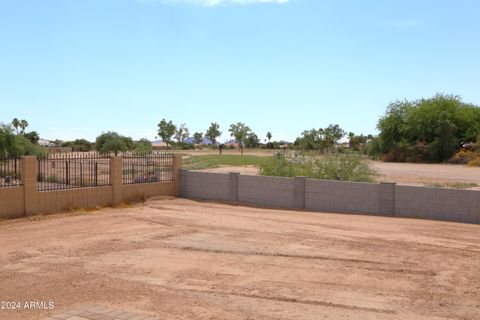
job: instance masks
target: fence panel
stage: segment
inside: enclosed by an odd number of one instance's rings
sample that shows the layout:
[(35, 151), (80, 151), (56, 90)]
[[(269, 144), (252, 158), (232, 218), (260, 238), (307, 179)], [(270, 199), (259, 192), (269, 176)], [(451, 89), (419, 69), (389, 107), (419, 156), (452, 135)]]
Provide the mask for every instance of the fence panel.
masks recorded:
[(111, 158), (108, 156), (102, 156), (95, 154), (53, 154), (37, 158), (38, 171), (37, 182), (37, 191), (43, 191), (95, 187), (106, 186), (111, 185), (110, 176)]
[(157, 182), (170, 181), (174, 181), (174, 155), (166, 153), (154, 153), (145, 155), (131, 154), (123, 154), (123, 184), (152, 183)]
[(0, 187), (11, 187), (18, 186), (22, 185), (21, 172), (21, 159), (18, 157), (0, 157)]

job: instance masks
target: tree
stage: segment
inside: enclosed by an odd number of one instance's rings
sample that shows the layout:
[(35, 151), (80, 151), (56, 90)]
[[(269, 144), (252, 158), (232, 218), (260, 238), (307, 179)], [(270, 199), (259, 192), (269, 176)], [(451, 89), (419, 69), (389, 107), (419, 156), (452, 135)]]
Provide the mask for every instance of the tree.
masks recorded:
[(359, 151), (363, 154), (365, 151), (365, 147), (368, 142), (374, 137), (371, 135), (366, 136), (362, 134), (360, 135), (356, 135), (352, 132), (348, 133), (349, 139), (349, 145), (351, 149), (355, 151)]
[(194, 143), (197, 144), (201, 144), (203, 140), (203, 133), (199, 132), (195, 132), (193, 135)]
[(147, 139), (143, 138), (136, 142), (134, 142), (134, 149), (135, 153), (140, 154), (148, 154), (152, 153), (152, 149), (153, 150), (151, 142)]
[(254, 148), (258, 147), (260, 140), (257, 135), (253, 132), (251, 132), (247, 134), (245, 141), (245, 146), (248, 148)]
[(178, 143), (182, 143), (186, 139), (189, 137), (189, 129), (187, 128), (185, 123), (183, 123), (178, 126), (175, 131), (175, 139), (176, 139)]
[(302, 132), (302, 136), (296, 139), (294, 145), (299, 148), (305, 150), (320, 150), (330, 149), (335, 146), (338, 141), (345, 135), (345, 131), (338, 126), (340, 125), (330, 125), (326, 128), (306, 130)]
[(24, 134), (25, 138), (26, 138), (34, 144), (38, 144), (40, 137), (37, 131), (32, 131)]
[(21, 127), (21, 132), (19, 133), (24, 134), (25, 132), (25, 131), (29, 124), (26, 120), (21, 120), (19, 124), (20, 129)]
[(268, 140), (268, 142), (270, 142), (272, 137), (272, 133), (271, 132), (267, 132), (266, 136)]
[(19, 122), (18, 118), (14, 118), (12, 121), (12, 126), (15, 128), (17, 136), (19, 134), (18, 129), (20, 125), (20, 120)]
[(90, 142), (84, 139), (77, 139), (73, 141), (69, 141), (61, 143), (61, 141), (54, 141), (55, 144), (60, 145), (63, 147), (68, 147), (72, 148), (72, 151), (81, 152), (86, 152), (91, 151), (93, 147), (93, 143)]
[(170, 121), (167, 122), (164, 118), (159, 122), (158, 127), (158, 135), (162, 140), (162, 141), (166, 143), (167, 147), (168, 148), (172, 141), (172, 137), (174, 136), (176, 130), (176, 126)]
[(231, 134), (239, 144), (240, 149), (242, 156), (243, 154), (244, 142), (251, 129), (243, 123), (239, 122), (236, 124), (231, 124), (230, 127), (229, 131)]
[(29, 140), (23, 135), (15, 135), (12, 131), (11, 127), (7, 125), (2, 125), (0, 122), (0, 156), (13, 156), (36, 155), (41, 155), (45, 153), (43, 149)]
[(209, 139), (214, 145), (217, 143), (217, 138), (221, 136), (222, 132), (218, 130), (220, 129), (220, 127), (218, 123), (211, 123), (210, 127), (207, 130), (205, 134), (205, 137)]
[(441, 162), (450, 159), (458, 148), (467, 143), (475, 143), (480, 133), (480, 108), (476, 105), (464, 103), (459, 96), (438, 94), (432, 98), (413, 101), (395, 101), (388, 106), (385, 115), (380, 118), (377, 127), (380, 133), (375, 142), (375, 150), (382, 155), (388, 161), (418, 161)]
[(108, 132), (102, 134), (96, 138), (95, 147), (97, 151), (101, 154), (109, 154), (113, 153), (117, 156), (119, 152), (123, 152), (127, 151), (126, 137), (122, 136), (115, 132)]
[(0, 157), (4, 156), (3, 157), (16, 155), (15, 135), (11, 132), (7, 126), (1, 125), (0, 128)]
[[(219, 130), (220, 128), (219, 124), (215, 122), (212, 122), (207, 130), (205, 134), (205, 137), (209, 139), (212, 143), (214, 145), (218, 144), (217, 143), (217, 138), (221, 136), (222, 132)], [(223, 145), (219, 145), (219, 154), (222, 154), (222, 151)]]
[(323, 140), (326, 148), (331, 148), (335, 146), (337, 142), (345, 136), (345, 131), (337, 124), (333, 125), (331, 124), (326, 128), (321, 131), (323, 134)]

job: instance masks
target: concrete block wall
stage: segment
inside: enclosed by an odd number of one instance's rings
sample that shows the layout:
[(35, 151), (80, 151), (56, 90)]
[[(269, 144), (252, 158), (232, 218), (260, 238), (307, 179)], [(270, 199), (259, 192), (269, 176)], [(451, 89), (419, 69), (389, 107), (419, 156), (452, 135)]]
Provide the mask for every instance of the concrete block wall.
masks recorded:
[(181, 184), (180, 189), (180, 194), (186, 198), (195, 198), (208, 200), (231, 201), (236, 199), (232, 199), (229, 190), (229, 182), (230, 174), (222, 174), (201, 172), (180, 170), (180, 180)]
[(407, 186), (395, 186), (395, 215), (402, 217), (410, 217), (449, 221), (473, 223), (480, 223), (480, 192), (472, 190), (461, 190)]
[(304, 177), (289, 178), (240, 175), (236, 173), (229, 174), (198, 172), (182, 170), (180, 181), (181, 197), (236, 202), (242, 204), (249, 204), (275, 208), (294, 208), (316, 211), (418, 218), (446, 221), (452, 221), (472, 223), (480, 223), (480, 191), (462, 190), (407, 186), (399, 186), (394, 183), (361, 183), (308, 179)]
[(248, 204), (279, 208), (294, 208), (294, 186), (292, 178), (255, 176), (240, 175), (238, 179), (238, 202)]
[(380, 191), (379, 184), (363, 183), (306, 179), (305, 198), (305, 209), (315, 211), (337, 212), (344, 213), (353, 213), (380, 214), (380, 208), (379, 203)]

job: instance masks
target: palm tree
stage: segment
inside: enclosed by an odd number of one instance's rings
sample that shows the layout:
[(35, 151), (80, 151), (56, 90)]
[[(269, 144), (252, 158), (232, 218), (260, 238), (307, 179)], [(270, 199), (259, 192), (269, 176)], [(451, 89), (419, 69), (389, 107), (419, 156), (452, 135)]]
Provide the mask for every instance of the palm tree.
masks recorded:
[(269, 142), (270, 142), (270, 141), (272, 137), (272, 133), (271, 132), (267, 132), (266, 136)]
[(25, 132), (25, 130), (28, 126), (29, 125), (27, 121), (25, 120), (21, 120), (19, 126), (21, 129), (21, 133), (24, 134)]
[(17, 136), (18, 134), (18, 129), (20, 125), (20, 121), (16, 118), (15, 117), (12, 121), (12, 125), (15, 129), (16, 131)]

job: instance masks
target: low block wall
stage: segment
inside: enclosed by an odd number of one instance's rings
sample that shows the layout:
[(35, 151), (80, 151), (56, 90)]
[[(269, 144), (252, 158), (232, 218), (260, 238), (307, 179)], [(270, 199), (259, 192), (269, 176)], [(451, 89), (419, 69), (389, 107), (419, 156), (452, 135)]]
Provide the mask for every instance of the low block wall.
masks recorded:
[(62, 211), (66, 209), (85, 208), (92, 208), (98, 206), (107, 206), (113, 204), (112, 197), (113, 188), (110, 186), (108, 187), (87, 188), (79, 189), (74, 189), (50, 191), (40, 192), (36, 192), (33, 198), (29, 198), (27, 201), (31, 202), (29, 215), (34, 214), (38, 214)]
[(285, 208), (292, 208), (294, 203), (293, 190), (294, 190), (293, 179), (280, 177), (265, 177), (240, 175), (238, 178), (238, 202), (248, 204)]
[(462, 190), (405, 186), (398, 186), (394, 183), (361, 183), (307, 179), (303, 177), (288, 178), (241, 175), (237, 173), (224, 174), (220, 173), (210, 173), (180, 170), (180, 188), (182, 197), (189, 198), (233, 202), (274, 208), (303, 209), (314, 211), (419, 218), (436, 220), (475, 223), (480, 223), (480, 191)]
[(26, 157), (22, 159), (22, 177), (23, 185), (18, 187), (0, 188), (0, 219), (7, 218), (15, 218), (32, 215), (45, 213), (58, 212), (70, 208), (89, 208), (99, 206), (105, 206), (117, 204), (126, 201), (136, 201), (155, 196), (178, 196), (179, 184), (179, 169), (181, 166), (181, 157), (175, 157), (174, 164), (174, 181), (138, 184), (132, 184), (124, 185), (122, 181), (122, 161), (121, 157), (116, 157), (112, 158), (111, 176), (110, 177), (111, 185), (109, 186), (90, 188), (81, 188), (46, 191), (37, 191), (37, 162), (35, 157)]
[(359, 183), (306, 179), (305, 198), (305, 209), (315, 211), (338, 212), (353, 213), (380, 214), (380, 208), (379, 204), (380, 190), (379, 184)]
[(406, 186), (396, 186), (395, 191), (395, 211), (397, 216), (425, 218), (436, 220), (441, 220), (474, 223), (480, 223), (480, 192), (472, 190), (460, 190)]
[(14, 218), (23, 215), (25, 210), (24, 201), (24, 187), (9, 187), (7, 188), (0, 188), (0, 219), (5, 218)]
[(229, 193), (229, 174), (215, 174), (200, 172), (189, 171), (187, 172), (182, 170), (180, 174), (180, 182), (181, 180), (180, 192), (184, 197), (188, 197), (209, 200), (230, 201), (231, 200)]

